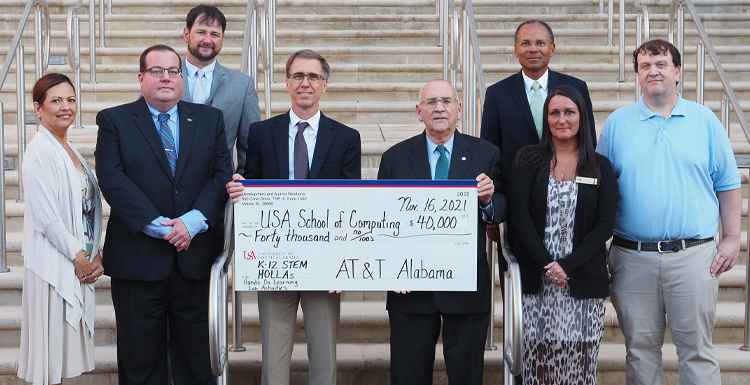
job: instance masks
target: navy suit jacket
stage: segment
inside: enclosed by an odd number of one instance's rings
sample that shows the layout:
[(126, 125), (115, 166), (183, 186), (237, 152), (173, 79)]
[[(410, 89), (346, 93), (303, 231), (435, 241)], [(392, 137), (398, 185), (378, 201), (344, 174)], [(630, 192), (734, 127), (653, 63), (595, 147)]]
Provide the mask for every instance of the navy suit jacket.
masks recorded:
[[(361, 142), (359, 132), (327, 117), (321, 113), (315, 148), (308, 179), (361, 179)], [(253, 123), (250, 127), (247, 147), (248, 151), (243, 175), (244, 179), (289, 179), (289, 129), (290, 117), (288, 112), (263, 121)]]
[[(508, 176), (516, 154), (522, 147), (539, 143), (539, 138), (534, 123), (525, 89), (524, 80), (520, 71), (489, 87), (486, 92), (482, 121), (480, 137), (487, 140), (500, 148), (502, 153), (502, 170), (504, 178)], [(595, 124), (591, 101), (586, 83), (579, 79), (553, 71), (549, 69), (548, 82), (548, 91), (560, 85), (569, 85), (581, 92), (586, 103), (587, 112), (591, 135), (593, 140), (592, 144), (596, 149), (596, 135)]]
[[(439, 311), (450, 314), (478, 314), (490, 311), (491, 272), (489, 268), (486, 250), (486, 224), (483, 219), (481, 210), (477, 204), (478, 215), (477, 252), (477, 290), (469, 292), (444, 292), (416, 291), (406, 294), (387, 293), (387, 310), (396, 312), (415, 314), (430, 314)], [(492, 197), (494, 222), (499, 223), (505, 219), (507, 199), (503, 193), (503, 186), (500, 173), (500, 152), (497, 147), (484, 140), (456, 132), (455, 135), (448, 179), (468, 179), (473, 180), (483, 172), (494, 181), (495, 192)], [(426, 133), (423, 133), (395, 145), (385, 152), (382, 156), (377, 179), (432, 179), (427, 150)]]
[[(95, 154), (97, 176), (102, 193), (111, 207), (103, 253), (103, 263), (106, 274), (114, 278), (148, 281), (162, 280), (169, 276), (175, 257), (184, 276), (191, 279), (205, 279), (209, 277), (212, 263), (223, 249), (223, 211), (228, 198), (225, 185), (231, 178), (232, 165), (224, 131), (224, 120), (220, 110), (207, 106), (179, 101), (178, 106), (180, 137), (179, 154), (174, 179), (161, 140), (145, 100), (141, 98), (134, 102), (103, 110), (97, 114), (98, 136)], [(158, 216), (176, 218), (193, 209), (199, 210), (208, 220), (209, 228), (206, 232), (195, 235), (188, 249), (178, 253), (173, 245), (165, 240), (151, 237), (140, 231)]]

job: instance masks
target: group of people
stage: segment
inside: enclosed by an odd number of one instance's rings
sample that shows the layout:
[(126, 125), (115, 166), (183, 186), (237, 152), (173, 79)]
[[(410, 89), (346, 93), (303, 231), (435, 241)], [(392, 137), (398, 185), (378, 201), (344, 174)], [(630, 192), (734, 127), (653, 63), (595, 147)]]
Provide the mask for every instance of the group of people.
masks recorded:
[[(675, 89), (680, 70), (680, 54), (671, 44), (655, 39), (634, 51), (634, 66), (645, 95), (637, 103), (614, 112), (607, 120), (598, 143), (586, 82), (547, 69), (556, 47), (550, 26), (534, 19), (517, 27), (514, 50), (523, 70), (488, 88), (480, 139), (456, 131), (462, 110), (455, 87), (443, 80), (429, 81), (421, 90), (415, 112), (425, 131), (390, 148), (382, 156), (377, 179), (469, 179), (477, 181), (477, 290), (466, 292), (388, 292), (386, 306), (390, 323), (391, 384), (432, 384), (437, 340), (441, 337), (449, 384), (482, 384), (485, 346), (490, 316), (492, 277), (485, 249), (486, 237), (497, 240), (497, 225), (506, 220), (522, 274), (525, 350), (522, 375), (515, 379), (525, 384), (596, 384), (596, 360), (603, 331), (604, 300), (610, 293), (627, 343), (627, 384), (661, 384), (661, 356), (666, 314), (679, 352), (681, 384), (719, 384), (719, 368), (711, 345), (719, 275), (733, 266), (739, 250), (740, 181), (729, 142), (713, 112), (681, 98)], [(292, 103), (289, 112), (261, 121), (253, 79), (221, 66), (216, 59), (223, 42), (227, 19), (216, 7), (200, 5), (189, 12), (183, 34), (189, 52), (184, 60), (168, 45), (153, 45), (142, 52), (138, 77), (142, 96), (134, 102), (103, 110), (97, 116), (96, 177), (66, 137), (77, 112), (74, 86), (64, 74), (47, 74), (38, 80), (32, 93), (40, 129), (27, 148), (23, 169), (25, 188), (23, 321), (18, 376), (35, 384), (56, 384), (94, 369), (94, 284), (105, 272), (111, 279), (111, 293), (116, 315), (119, 384), (166, 384), (170, 376), (175, 384), (215, 384), (209, 363), (208, 340), (209, 272), (223, 245), (223, 209), (228, 197), (235, 203), (244, 192), (240, 179), (361, 179), (361, 142), (359, 132), (321, 114), (319, 102), (328, 84), (330, 68), (324, 57), (309, 49), (297, 51), (286, 61), (286, 87)], [(262, 384), (289, 384), (298, 305), (303, 310), (311, 384), (329, 385), (337, 383), (336, 359), (341, 292), (258, 292), (262, 342)], [(103, 250), (99, 255), (102, 226), (100, 191), (111, 207)], [(714, 243), (720, 215), (723, 231), (721, 243)], [(609, 253), (605, 244), (615, 233)]]

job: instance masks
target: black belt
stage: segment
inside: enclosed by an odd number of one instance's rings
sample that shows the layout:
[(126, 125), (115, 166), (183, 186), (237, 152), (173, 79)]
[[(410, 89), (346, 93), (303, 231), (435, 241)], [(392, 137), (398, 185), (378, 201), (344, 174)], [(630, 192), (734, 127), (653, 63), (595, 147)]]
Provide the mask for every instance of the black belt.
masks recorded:
[(675, 252), (706, 243), (713, 240), (713, 238), (699, 239), (693, 239), (671, 240), (656, 242), (641, 242), (628, 240), (615, 235), (613, 237), (612, 244), (622, 247), (634, 250), (656, 252)]

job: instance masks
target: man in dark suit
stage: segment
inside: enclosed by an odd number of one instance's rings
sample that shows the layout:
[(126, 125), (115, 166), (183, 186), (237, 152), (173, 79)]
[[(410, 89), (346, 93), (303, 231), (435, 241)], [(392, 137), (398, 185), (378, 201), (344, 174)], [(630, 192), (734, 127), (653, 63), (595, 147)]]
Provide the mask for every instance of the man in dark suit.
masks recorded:
[(579, 79), (553, 71), (548, 68), (549, 62), (555, 51), (554, 35), (549, 25), (541, 20), (529, 20), (520, 24), (515, 33), (514, 49), (522, 70), (489, 87), (485, 97), (480, 137), (489, 141), (499, 147), (502, 153), (502, 171), (506, 179), (518, 150), (524, 146), (539, 143), (541, 137), (542, 107), (549, 91), (560, 85), (569, 85), (579, 90), (585, 99), (594, 146), (596, 142), (596, 133), (591, 101), (586, 83)]
[(231, 159), (227, 148), (222, 113), (215, 108), (180, 101), (182, 87), (179, 55), (169, 46), (157, 45), (145, 50), (141, 56), (139, 79), (143, 97), (134, 102), (100, 111), (96, 119), (99, 129), (95, 154), (97, 175), (102, 192), (111, 207), (104, 249), (104, 268), (111, 279), (111, 289), (117, 324), (117, 359), (120, 384), (167, 384), (167, 343), (171, 352), (171, 365), (175, 384), (207, 384), (216, 383), (210, 368), (208, 344), (208, 312), (209, 278), (211, 265), (223, 248), (223, 209), (227, 196), (224, 184), (231, 175)]
[(504, 220), (506, 208), (506, 198), (502, 193), (500, 150), (490, 142), (456, 132), (456, 124), (461, 115), (461, 107), (455, 90), (449, 83), (442, 80), (434, 80), (426, 84), (420, 93), (420, 103), (416, 105), (417, 118), (426, 125), (423, 133), (395, 145), (383, 154), (377, 179), (446, 179), (476, 179), (479, 199), (478, 206), (479, 213), (477, 238), (477, 290), (469, 292), (387, 292), (387, 307), (391, 331), (390, 342), (390, 376), (392, 385), (432, 385), (435, 350), (442, 322), (443, 351), (449, 384), (482, 384), (484, 351), (490, 315), (491, 279), (486, 250), (485, 228), (487, 223), (498, 223)]
[[(500, 148), (502, 153), (502, 171), (504, 179), (508, 176), (517, 152), (523, 147), (539, 143), (542, 131), (543, 105), (549, 91), (560, 85), (570, 85), (582, 93), (586, 104), (592, 142), (596, 147), (596, 132), (592, 105), (586, 83), (577, 78), (549, 70), (549, 62), (555, 51), (554, 35), (550, 26), (543, 21), (532, 19), (521, 23), (516, 30), (514, 40), (514, 52), (522, 67), (522, 70), (489, 87), (486, 92), (481, 126), (480, 137), (487, 140)], [(489, 226), (487, 235), (494, 241), (499, 242), (499, 232), (497, 226)], [(498, 258), (498, 267), (501, 273), (507, 270), (507, 264), (504, 258)], [(521, 376), (516, 376), (516, 383), (521, 383)]]
[[(292, 100), (292, 107), (288, 112), (251, 125), (248, 137), (248, 151), (243, 176), (235, 174), (232, 180), (247, 179), (361, 179), (361, 145), (359, 132), (327, 117), (319, 111), (319, 101), (328, 84), (329, 66), (323, 57), (311, 50), (301, 50), (291, 55), (286, 64), (286, 85)], [(340, 314), (340, 292), (270, 292), (258, 292), (258, 303), (262, 334), (262, 370), (261, 385), (289, 385), (291, 357), (296, 327), (297, 308), (300, 303), (304, 314), (308, 356), (310, 361), (309, 379), (311, 385), (336, 385), (336, 347)], [(228, 182), (227, 190), (235, 203), (242, 194), (243, 186), (235, 182)]]
[(190, 10), (186, 19), (186, 26), (183, 31), (183, 37), (188, 47), (188, 52), (183, 63), (183, 82), (182, 100), (200, 104), (205, 104), (220, 109), (223, 113), (228, 147), (231, 152), (236, 142), (237, 148), (237, 171), (243, 171), (247, 149), (247, 135), (250, 124), (260, 120), (260, 113), (257, 94), (253, 78), (245, 74), (224, 67), (215, 59), (222, 47), (226, 25), (226, 18), (217, 7), (205, 5), (199, 5)]

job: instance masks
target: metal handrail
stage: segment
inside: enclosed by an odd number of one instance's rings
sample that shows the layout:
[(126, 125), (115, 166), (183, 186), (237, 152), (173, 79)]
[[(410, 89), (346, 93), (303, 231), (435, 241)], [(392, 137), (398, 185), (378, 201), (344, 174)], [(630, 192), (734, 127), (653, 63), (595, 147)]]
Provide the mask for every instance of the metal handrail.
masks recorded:
[[(743, 351), (750, 351), (750, 308), (747, 303), (750, 303), (750, 286), (750, 259), (746, 262), (745, 307), (745, 314), (744, 337), (743, 344), (739, 349)], [(747, 234), (746, 241), (746, 251), (750, 254), (750, 226), (746, 230)], [(744, 164), (742, 165), (738, 164), (738, 168), (743, 168), (750, 171), (750, 165)], [(748, 209), (750, 212), (750, 201), (748, 204)]]
[[(4, 83), (11, 66), (14, 56), (17, 60), (16, 69), (17, 86), (16, 91), (18, 100), (17, 104), (18, 140), (19, 197), (18, 201), (23, 202), (23, 186), (21, 165), (25, 148), (25, 99), (23, 46), (20, 41), (33, 6), (37, 5), (35, 12), (35, 45), (36, 49), (35, 58), (35, 72), (37, 77), (41, 77), (49, 64), (50, 32), (50, 23), (48, 3), (44, 0), (29, 0), (26, 5), (8, 51), (2, 68), (0, 72), (0, 89)], [(8, 272), (6, 260), (7, 256), (5, 226), (6, 219), (5, 210), (5, 188), (4, 165), (0, 176), (0, 219), (3, 223), (0, 247), (0, 273)], [(5, 160), (4, 135), (4, 106), (0, 101), (0, 159)]]
[[(80, 96), (81, 92), (80, 71), (80, 25), (79, 18), (76, 13), (81, 8), (83, 0), (79, 0), (77, 4), (69, 8), (67, 18), (66, 38), (67, 42), (67, 57), (70, 68), (73, 69), (75, 74), (74, 79), (76, 99), (79, 107), (81, 106), (82, 101)], [(80, 113), (76, 114), (75, 123), (75, 128), (82, 128), (81, 117)]]
[(503, 277), (505, 290), (504, 297), (504, 347), (503, 354), (506, 365), (505, 370), (505, 384), (513, 384), (514, 380), (511, 375), (519, 375), (522, 369), (523, 356), (524, 352), (522, 303), (521, 296), (522, 294), (520, 268), (514, 255), (510, 249), (507, 240), (507, 224), (504, 223), (499, 226), (500, 236), (500, 250), (508, 265), (508, 271), (505, 272)]
[[(443, 40), (449, 42), (444, 45), (444, 65), (450, 66), (450, 73), (444, 68), (444, 79), (456, 85), (456, 71), (462, 71), (463, 75), (462, 101), (464, 113), (462, 119), (462, 132), (478, 137), (479, 131), (478, 126), (481, 118), (486, 90), (472, 1), (466, 0), (457, 8), (454, 0), (441, 0), (448, 1), (446, 12), (440, 12), (442, 29), (446, 35)], [(520, 271), (517, 263), (505, 240), (504, 225), (501, 225), (501, 245), (498, 255), (502, 254), (508, 263), (510, 269), (503, 275), (505, 291), (504, 299), (504, 349), (505, 383), (513, 383), (512, 376), (520, 374), (523, 356), (523, 334), (521, 300)], [(488, 332), (487, 349), (494, 350), (494, 280), (492, 278), (490, 323)], [(494, 278), (494, 242), (488, 241), (488, 257), (491, 274)], [(479, 98), (474, 97), (478, 92)], [(459, 11), (461, 16), (459, 25)]]
[[(675, 28), (675, 22), (677, 22), (678, 48), (680, 52), (684, 52), (684, 11), (683, 6), (689, 10), (700, 37), (697, 58), (698, 56), (697, 80), (696, 97), (699, 102), (703, 102), (703, 91), (704, 67), (703, 63), (704, 59), (703, 45), (708, 52), (710, 58), (724, 88), (725, 93), (722, 102), (722, 117), (724, 124), (729, 134), (729, 102), (733, 107), (746, 138), (750, 143), (750, 134), (747, 120), (720, 62), (698, 14), (692, 0), (674, 0), (671, 4), (669, 14), (669, 24), (668, 35), (670, 44), (674, 42)], [(748, 270), (746, 276), (746, 283), (744, 339), (744, 344), (740, 350), (750, 351), (750, 309), (750, 296), (747, 292), (747, 288), (750, 288), (750, 262), (748, 262)], [(682, 92), (683, 86), (683, 74), (681, 70), (679, 82), (679, 91)], [(675, 21), (675, 10), (679, 17)], [(750, 227), (747, 233), (750, 237)]]
[(258, 58), (262, 58), (260, 65), (264, 71), (265, 79), (265, 109), (266, 119), (271, 118), (271, 86), (273, 82), (274, 50), (276, 43), (275, 24), (276, 10), (276, 0), (267, 0), (265, 6), (261, 7), (256, 0), (251, 0), (248, 4), (246, 20), (241, 71), (253, 77), (256, 90), (258, 89), (257, 72), (259, 67)]
[(210, 278), (209, 309), (209, 349), (212, 372), (217, 378), (217, 385), (227, 385), (226, 373), (228, 357), (227, 330), (227, 304), (228, 270), (234, 249), (233, 205), (228, 201), (225, 210), (225, 216), (224, 231), (225, 237), (223, 250), (212, 265)]
[[(670, 6), (668, 35), (670, 44), (674, 42), (675, 9), (681, 15), (677, 21), (678, 25), (678, 48), (680, 52), (684, 52), (684, 13), (682, 6), (686, 6), (692, 15), (692, 19), (699, 33), (700, 38), (705, 47), (723, 86), (728, 101), (732, 106), (747, 140), (750, 142), (750, 127), (743, 111), (719, 60), (715, 50), (708, 36), (701, 20), (696, 10), (692, 0), (674, 0)], [(683, 80), (683, 71), (680, 72), (679, 91), (682, 92)], [(722, 103), (723, 108), (729, 109), (728, 103)], [(697, 93), (700, 94), (704, 91), (698, 88)], [(728, 119), (724, 123), (728, 128)]]
[(49, 63), (49, 49), (50, 45), (49, 32), (50, 28), (49, 9), (46, 0), (29, 0), (21, 17), (21, 20), (13, 38), (0, 73), (0, 88), (4, 84), (15, 54), (20, 43), (21, 36), (25, 27), (32, 8), (35, 5), (41, 6), (41, 12), (44, 17), (44, 28), (42, 32), (44, 36), (44, 54), (41, 60), (37, 59), (36, 66), (46, 69)]
[(275, 42), (275, 34), (274, 30), (276, 13), (275, 0), (268, 0), (262, 8), (256, 0), (251, 0), (248, 4), (246, 19), (244, 44), (241, 68), (241, 72), (245, 73), (252, 77), (255, 83), (256, 90), (258, 89), (257, 74), (259, 66), (258, 59), (261, 58), (260, 66), (263, 68), (265, 76), (265, 107), (266, 119), (271, 118), (271, 85), (273, 82), (273, 58)]
[[(452, 35), (450, 41), (449, 53), (453, 56), (450, 62), (451, 74), (451, 79), (444, 79), (453, 82), (455, 87), (456, 71), (462, 71), (463, 76), (462, 83), (462, 102), (463, 106), (462, 123), (462, 132), (474, 136), (478, 136), (479, 132), (478, 126), (480, 121), (486, 90), (473, 7), (471, 0), (465, 0), (458, 9), (454, 0), (447, 0), (450, 11), (450, 20), (442, 19), (441, 24), (451, 23), (452, 28), (448, 29)], [(459, 12), (461, 16), (460, 23), (460, 38), (459, 37), (459, 20), (457, 16)], [(479, 104), (475, 96), (478, 92)], [(457, 44), (460, 40), (460, 50)]]
[[(642, 43), (650, 40), (650, 24), (648, 6), (640, 4), (639, 0), (634, 0), (635, 7), (637, 12), (636, 35), (636, 47), (640, 47)], [(641, 89), (637, 75), (635, 78), (635, 86), (636, 92), (635, 99), (637, 102), (640, 97)], [(624, 56), (624, 49), (623, 51), (620, 60), (623, 66), (625, 61)]]

